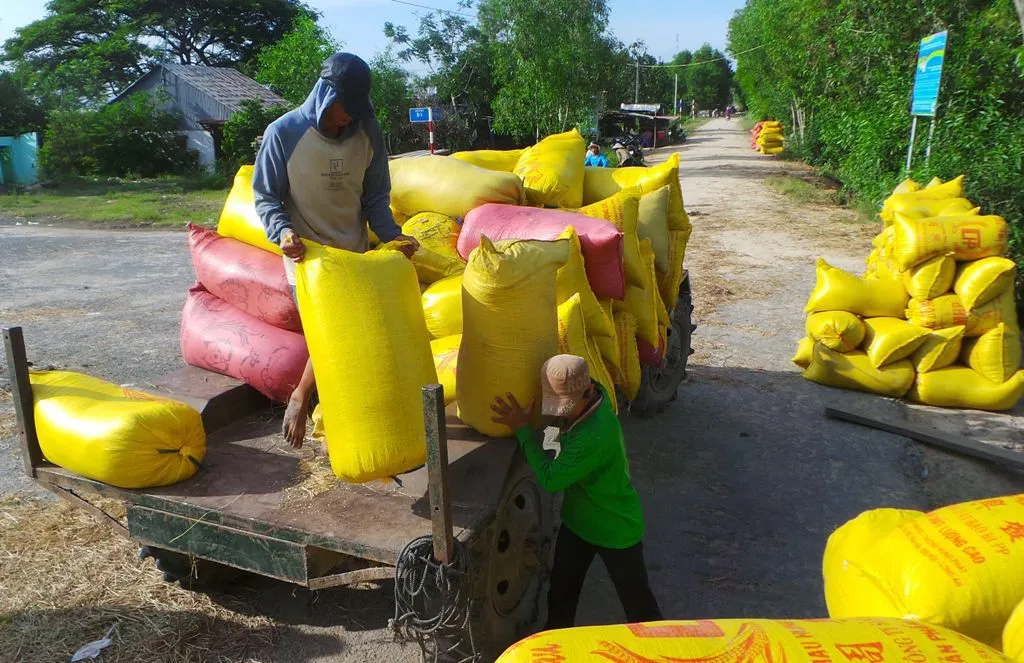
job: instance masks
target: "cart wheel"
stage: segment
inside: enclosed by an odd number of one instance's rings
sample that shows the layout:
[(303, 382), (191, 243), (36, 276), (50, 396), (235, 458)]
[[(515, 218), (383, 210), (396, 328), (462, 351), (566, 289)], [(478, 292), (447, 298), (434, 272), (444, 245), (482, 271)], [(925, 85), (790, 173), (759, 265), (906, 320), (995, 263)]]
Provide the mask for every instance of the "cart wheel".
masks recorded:
[(494, 660), (509, 646), (538, 627), (546, 597), (555, 529), (552, 495), (540, 488), (532, 471), (522, 456), (518, 454), (518, 460), (509, 473), (494, 519), (473, 547), (474, 595), (472, 618), (473, 637), (478, 651), (484, 654), (483, 660)]
[(219, 588), (237, 581), (245, 572), (219, 563), (164, 549), (148, 546), (141, 546), (139, 554), (140, 561), (152, 556), (155, 561), (157, 569), (163, 573), (163, 579), (170, 583), (178, 582), (184, 589), (199, 591)]
[(629, 412), (639, 417), (649, 417), (664, 410), (668, 403), (675, 400), (679, 385), (684, 381), (689, 357), (693, 352), (691, 345), (693, 327), (692, 320), (693, 308), (689, 281), (686, 277), (680, 287), (679, 297), (671, 318), (671, 325), (668, 329), (667, 333), (665, 358), (660, 368), (642, 366), (642, 381), (638, 396), (630, 403)]

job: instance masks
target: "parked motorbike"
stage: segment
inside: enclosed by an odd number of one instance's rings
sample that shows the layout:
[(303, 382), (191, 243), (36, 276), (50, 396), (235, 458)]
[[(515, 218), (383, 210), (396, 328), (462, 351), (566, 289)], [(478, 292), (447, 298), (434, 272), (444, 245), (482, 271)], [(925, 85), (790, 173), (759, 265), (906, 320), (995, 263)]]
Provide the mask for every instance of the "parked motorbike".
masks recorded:
[(642, 166), (646, 166), (643, 154), (643, 150), (638, 138), (633, 136), (624, 136), (616, 139), (612, 147), (619, 158), (619, 167)]

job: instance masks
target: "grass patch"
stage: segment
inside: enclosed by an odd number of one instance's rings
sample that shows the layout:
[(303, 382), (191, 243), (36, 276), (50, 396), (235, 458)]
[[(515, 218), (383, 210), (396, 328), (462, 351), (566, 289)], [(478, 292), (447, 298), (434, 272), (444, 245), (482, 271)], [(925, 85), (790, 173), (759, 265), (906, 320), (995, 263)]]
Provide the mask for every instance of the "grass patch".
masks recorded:
[(218, 175), (204, 176), (183, 176), (136, 180), (117, 178), (74, 178), (36, 190), (16, 192), (0, 196), (0, 216), (36, 220), (42, 219), (133, 226), (180, 227), (189, 222), (207, 225), (215, 224), (227, 194), (227, 188), (223, 178)]
[(701, 117), (685, 119), (682, 123), (683, 130), (688, 136), (693, 132), (709, 122), (713, 118)]
[(841, 200), (838, 189), (828, 188), (819, 182), (786, 174), (768, 176), (764, 181), (769, 188), (799, 203), (819, 205), (833, 205), (837, 206), (841, 204)]

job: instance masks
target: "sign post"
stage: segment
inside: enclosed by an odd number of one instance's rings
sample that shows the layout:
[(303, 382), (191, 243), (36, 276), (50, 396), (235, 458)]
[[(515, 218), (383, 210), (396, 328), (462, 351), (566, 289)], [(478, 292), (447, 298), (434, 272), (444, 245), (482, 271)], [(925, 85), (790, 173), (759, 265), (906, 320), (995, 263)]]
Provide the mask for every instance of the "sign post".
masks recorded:
[(910, 144), (908, 148), (906, 167), (908, 175), (911, 167), (914, 143), (916, 135), (917, 117), (931, 117), (931, 123), (926, 151), (926, 163), (930, 157), (932, 137), (934, 132), (942, 70), (947, 42), (947, 30), (923, 38), (920, 42), (912, 98), (911, 110), (912, 120)]
[(434, 130), (434, 120), (441, 120), (443, 116), (443, 112), (441, 108), (427, 107), (409, 108), (409, 119), (410, 123), (426, 123), (428, 126), (428, 146), (431, 154), (435, 153)]

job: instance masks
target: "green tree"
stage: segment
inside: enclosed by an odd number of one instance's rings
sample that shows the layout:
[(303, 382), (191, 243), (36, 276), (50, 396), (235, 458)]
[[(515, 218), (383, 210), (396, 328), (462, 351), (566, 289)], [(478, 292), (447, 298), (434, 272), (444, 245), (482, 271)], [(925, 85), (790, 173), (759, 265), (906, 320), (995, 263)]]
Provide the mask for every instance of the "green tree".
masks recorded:
[(23, 86), (12, 73), (0, 71), (0, 136), (18, 135), (29, 132), (42, 132), (45, 125), (45, 113), (43, 109), (35, 100), (28, 96)]
[(246, 100), (241, 103), (241, 108), (233, 114), (224, 124), (218, 166), (228, 177), (232, 177), (241, 165), (254, 163), (257, 148), (256, 139), (263, 134), (269, 124), (289, 110), (289, 108), (282, 106), (266, 107), (258, 100)]
[(699, 109), (721, 109), (731, 102), (731, 91), (733, 75), (731, 68), (723, 53), (705, 43), (692, 54), (692, 58), (686, 69), (686, 88), (691, 100), (695, 101)]
[(408, 87), (408, 73), (399, 66), (395, 57), (389, 50), (373, 59), (370, 63), (373, 79), (371, 91), (371, 98), (377, 118), (390, 151), (394, 149), (398, 137), (405, 122), (407, 108), (411, 105)]
[(327, 30), (317, 24), (315, 17), (304, 12), (296, 20), (292, 29), (278, 41), (266, 47), (257, 54), (255, 69), (255, 80), (269, 86), (284, 98), (297, 105), (302, 103), (318, 79), (322, 63), (341, 48), (341, 44), (335, 40)]

